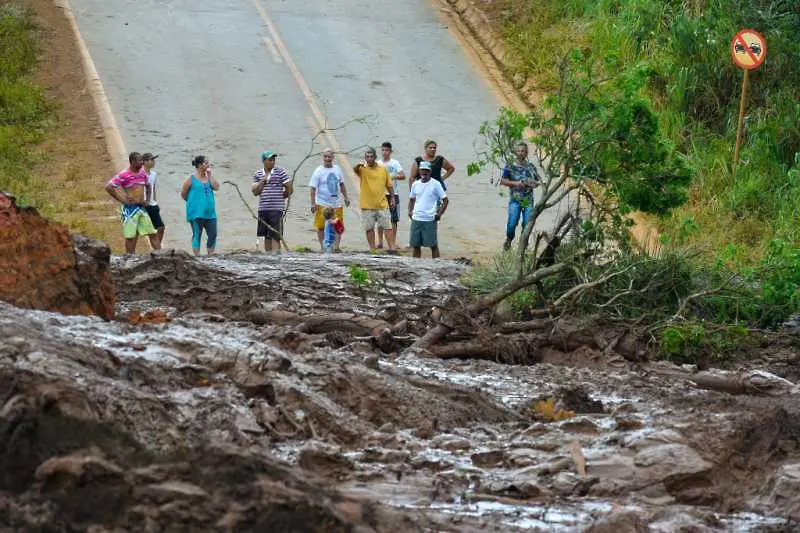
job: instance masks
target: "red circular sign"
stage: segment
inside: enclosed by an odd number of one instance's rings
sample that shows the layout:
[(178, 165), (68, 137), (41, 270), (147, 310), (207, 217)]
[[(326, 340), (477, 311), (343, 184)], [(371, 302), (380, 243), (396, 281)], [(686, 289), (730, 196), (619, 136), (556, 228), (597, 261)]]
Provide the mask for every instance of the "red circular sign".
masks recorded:
[(762, 35), (755, 31), (750, 29), (742, 29), (734, 37), (731, 43), (731, 52), (733, 60), (739, 67), (748, 70), (752, 70), (757, 68), (763, 63), (766, 56), (767, 48), (766, 41)]

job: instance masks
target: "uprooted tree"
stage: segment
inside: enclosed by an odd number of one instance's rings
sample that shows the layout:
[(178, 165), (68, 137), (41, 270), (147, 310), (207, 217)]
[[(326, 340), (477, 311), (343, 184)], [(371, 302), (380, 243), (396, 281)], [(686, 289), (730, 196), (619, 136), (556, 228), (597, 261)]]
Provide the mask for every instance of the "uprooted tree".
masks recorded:
[[(643, 65), (612, 76), (603, 75), (604, 68), (576, 53), (563, 59), (559, 65), (560, 87), (539, 106), (524, 114), (503, 108), (495, 120), (483, 124), (479, 130), (486, 146), (478, 152), (478, 160), (469, 166), (469, 173), (502, 168), (511, 162), (514, 144), (522, 140), (529, 141), (546, 174), (535, 191), (530, 217), (513, 254), (511, 274), (490, 291), (477, 296), (460, 308), (444, 309), (437, 323), (414, 346), (445, 356), (467, 356), (480, 348), (463, 339), (478, 330), (478, 318), (506, 299), (523, 290), (534, 290), (540, 313), (549, 319), (517, 326), (520, 331), (547, 327), (546, 323), (587, 294), (639, 266), (634, 262), (617, 260), (630, 246), (628, 212), (635, 211), (662, 214), (683, 203), (690, 180), (689, 172), (675, 149), (661, 132), (658, 115), (641, 92), (651, 77), (651, 69)], [(559, 215), (552, 227), (543, 227), (543, 214), (557, 208)], [(615, 294), (637, 291), (642, 287), (621, 287)], [(506, 325), (493, 331), (513, 332), (515, 327)], [(653, 271), (650, 277), (653, 284), (658, 284), (659, 274)], [(449, 334), (450, 346), (438, 346)], [(613, 309), (613, 294), (605, 304)]]

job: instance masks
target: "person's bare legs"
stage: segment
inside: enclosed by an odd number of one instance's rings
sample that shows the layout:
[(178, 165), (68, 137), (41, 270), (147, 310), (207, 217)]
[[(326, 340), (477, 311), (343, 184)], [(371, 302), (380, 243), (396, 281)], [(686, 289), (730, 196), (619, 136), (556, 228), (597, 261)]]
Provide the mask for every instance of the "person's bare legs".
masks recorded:
[(160, 250), (161, 248), (161, 242), (157, 233), (148, 236), (150, 244), (152, 250)]
[(369, 229), (371, 230), (366, 231), (366, 236), (370, 250), (374, 250), (375, 248), (375, 233), (374, 229)]
[(324, 230), (317, 230), (317, 235), (320, 247), (320, 252), (324, 251), (323, 243), (324, 237)]
[(396, 250), (396, 232), (392, 229), (386, 229), (385, 232), (389, 250), (392, 251)]
[(125, 245), (126, 253), (129, 254), (135, 254), (136, 252), (136, 248), (138, 239), (138, 235), (137, 237), (131, 238), (126, 238), (125, 241)]
[(165, 226), (161, 226), (161, 227), (157, 229), (157, 234), (159, 245), (159, 250), (162, 247), (165, 233)]
[(279, 240), (272, 239), (271, 242), (271, 250), (275, 252), (276, 254), (280, 254), (281, 252), (281, 241)]
[(215, 249), (213, 248), (207, 248), (207, 254), (210, 256), (214, 255), (215, 251)]
[(432, 259), (436, 259), (440, 257), (439, 247), (432, 247), (431, 250), (431, 255)]
[(334, 252), (340, 252), (341, 250), (340, 246), (342, 235), (343, 234), (337, 233), (335, 238), (334, 245)]
[(416, 258), (421, 258), (421, 247), (414, 247), (413, 250), (413, 257)]
[(383, 248), (384, 236), (384, 232), (383, 228), (378, 227), (378, 237), (377, 248)]

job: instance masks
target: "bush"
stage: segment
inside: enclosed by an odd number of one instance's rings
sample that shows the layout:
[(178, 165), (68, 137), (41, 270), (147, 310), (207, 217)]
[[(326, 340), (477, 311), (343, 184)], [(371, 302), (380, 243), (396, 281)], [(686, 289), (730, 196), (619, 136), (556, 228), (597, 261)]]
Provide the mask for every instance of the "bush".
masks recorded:
[(750, 331), (740, 326), (734, 326), (711, 329), (702, 324), (694, 323), (666, 327), (661, 332), (659, 342), (659, 354), (665, 359), (679, 363), (699, 363), (703, 364), (730, 359), (730, 354), (748, 338)]
[[(763, 259), (755, 266), (734, 266), (736, 277), (729, 290), (720, 294), (710, 295), (702, 301), (702, 308), (698, 311), (703, 317), (726, 323), (736, 322), (764, 328), (772, 328), (778, 326), (800, 310), (800, 246), (776, 240), (770, 243)], [(727, 267), (719, 266), (715, 273), (716, 280), (733, 275)], [(720, 265), (725, 262), (721, 258)]]

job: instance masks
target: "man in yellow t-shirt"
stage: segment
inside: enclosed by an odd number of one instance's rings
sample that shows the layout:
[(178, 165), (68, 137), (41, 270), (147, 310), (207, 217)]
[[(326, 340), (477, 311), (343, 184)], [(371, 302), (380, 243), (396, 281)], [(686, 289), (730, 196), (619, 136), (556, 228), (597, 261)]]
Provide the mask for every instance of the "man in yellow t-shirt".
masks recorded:
[[(363, 162), (359, 162), (354, 168), (354, 172), (360, 179), (360, 206), (362, 213), (362, 220), (370, 250), (375, 250), (375, 226), (383, 230), (391, 230), (389, 207), (395, 203), (391, 178), (385, 167), (378, 165), (374, 148), (368, 148), (365, 153)], [(396, 253), (394, 235), (387, 231), (388, 253), (392, 254)], [(391, 195), (391, 200), (387, 202), (387, 195)]]

